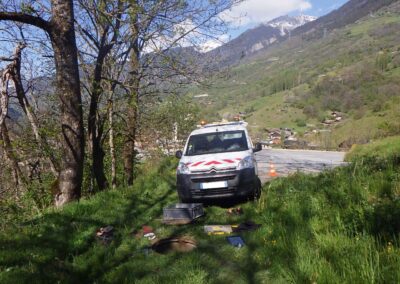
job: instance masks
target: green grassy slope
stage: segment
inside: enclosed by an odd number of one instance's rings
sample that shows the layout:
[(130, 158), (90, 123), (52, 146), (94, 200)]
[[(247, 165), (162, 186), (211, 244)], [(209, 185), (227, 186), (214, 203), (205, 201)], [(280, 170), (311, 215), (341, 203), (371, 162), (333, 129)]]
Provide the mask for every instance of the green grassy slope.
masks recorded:
[(229, 71), (227, 78), (216, 80), (211, 88), (190, 90), (190, 94), (207, 93), (211, 96), (207, 99), (203, 99), (199, 102), (205, 105), (204, 117), (228, 117), (239, 112), (247, 112), (246, 120), (253, 126), (252, 133), (254, 137), (265, 138), (265, 128), (276, 127), (292, 127), (301, 132), (305, 131), (304, 124), (313, 124), (312, 129), (325, 127), (320, 123), (329, 116), (330, 111), (336, 110), (344, 113), (344, 120), (328, 128), (332, 130), (331, 147), (336, 147), (342, 142), (347, 140), (351, 143), (363, 142), (376, 138), (400, 133), (400, 49), (400, 5), (397, 3), (342, 29), (331, 31), (325, 39), (309, 40), (297, 37), (273, 47), (252, 58), (243, 59), (243, 62)]
[[(392, 159), (391, 150), (383, 153), (380, 149), (396, 149), (400, 143), (399, 137), (360, 149), (356, 148), (351, 156), (352, 165), (313, 176), (299, 174), (275, 180), (264, 186), (261, 200), (242, 205), (244, 214), (239, 216), (228, 216), (225, 209), (217, 207), (206, 207), (206, 215), (195, 224), (182, 226), (167, 226), (160, 223), (163, 206), (176, 202), (177, 196), (174, 187), (174, 173), (177, 161), (165, 160), (158, 166), (144, 166), (134, 188), (100, 193), (91, 199), (67, 206), (62, 210), (50, 210), (27, 222), (8, 227), (0, 233), (0, 283), (79, 283), (264, 283), (300, 282), (333, 283), (398, 283), (400, 279), (400, 174), (400, 164), (398, 159)], [(191, 253), (162, 255), (154, 252), (147, 253), (142, 249), (151, 244), (148, 240), (135, 237), (134, 231), (141, 228), (142, 224), (151, 225), (158, 237), (187, 236), (197, 240), (198, 248)], [(203, 231), (203, 224), (236, 224), (247, 220), (252, 220), (263, 225), (259, 230), (242, 234), (246, 244), (242, 249), (233, 248), (227, 243), (224, 236), (208, 236)], [(115, 239), (107, 246), (95, 240), (96, 229), (111, 224), (115, 227)], [(375, 159), (365, 159), (365, 151), (376, 154)]]
[(380, 162), (381, 159), (386, 160), (400, 160), (400, 136), (394, 136), (392, 137), (388, 137), (384, 139), (375, 141), (370, 144), (366, 145), (355, 145), (352, 149), (346, 156), (346, 160), (350, 162), (357, 162), (361, 160), (367, 160), (367, 162)]

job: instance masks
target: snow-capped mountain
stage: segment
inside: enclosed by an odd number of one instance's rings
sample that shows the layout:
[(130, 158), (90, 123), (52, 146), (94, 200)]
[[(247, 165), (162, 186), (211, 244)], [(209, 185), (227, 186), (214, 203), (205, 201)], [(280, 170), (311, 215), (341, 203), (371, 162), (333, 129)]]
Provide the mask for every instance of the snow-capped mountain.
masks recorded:
[(293, 17), (286, 15), (287, 16), (282, 16), (272, 20), (264, 24), (264, 25), (273, 27), (274, 28), (279, 29), (281, 33), (281, 36), (284, 36), (288, 34), (288, 32), (309, 22), (316, 21), (317, 17), (305, 15), (293, 16)]
[(222, 61), (222, 65), (229, 65), (236, 62), (242, 58), (265, 48), (278, 41), (284, 40), (288, 35), (290, 31), (299, 27), (316, 19), (315, 17), (304, 15), (294, 16), (294, 17), (286, 15), (272, 20), (266, 23), (263, 23), (252, 29), (247, 30), (238, 37), (223, 45), (209, 52), (210, 55), (216, 56)]

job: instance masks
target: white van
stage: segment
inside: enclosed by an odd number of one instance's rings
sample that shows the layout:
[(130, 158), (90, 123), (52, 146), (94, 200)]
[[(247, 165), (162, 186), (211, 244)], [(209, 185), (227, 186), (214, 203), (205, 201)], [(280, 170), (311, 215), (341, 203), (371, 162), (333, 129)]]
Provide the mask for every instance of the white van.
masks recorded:
[(184, 150), (176, 152), (176, 157), (180, 159), (177, 171), (177, 188), (179, 197), (182, 202), (194, 202), (237, 197), (249, 198), (258, 198), (261, 190), (261, 183), (258, 177), (257, 165), (255, 160), (254, 153), (261, 150), (261, 144), (257, 142), (254, 148), (246, 127), (248, 123), (241, 121), (235, 122), (208, 124), (202, 126), (191, 133), (186, 143)]

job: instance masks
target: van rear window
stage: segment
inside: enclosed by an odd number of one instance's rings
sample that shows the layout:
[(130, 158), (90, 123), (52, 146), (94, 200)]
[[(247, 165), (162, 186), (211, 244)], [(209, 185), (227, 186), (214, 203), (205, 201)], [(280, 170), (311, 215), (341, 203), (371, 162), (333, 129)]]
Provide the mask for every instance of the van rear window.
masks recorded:
[(245, 131), (241, 130), (242, 131), (232, 131), (218, 132), (202, 134), (194, 135), (190, 136), (185, 156), (192, 156), (205, 154), (220, 153), (228, 152), (245, 151), (249, 149), (246, 137)]

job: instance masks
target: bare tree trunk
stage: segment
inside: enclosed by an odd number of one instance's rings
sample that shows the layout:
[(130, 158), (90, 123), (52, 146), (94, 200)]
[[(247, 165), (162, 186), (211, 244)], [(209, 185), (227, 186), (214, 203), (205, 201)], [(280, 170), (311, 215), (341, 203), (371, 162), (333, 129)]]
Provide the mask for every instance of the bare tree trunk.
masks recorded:
[(73, 0), (52, 0), (51, 40), (54, 51), (56, 70), (56, 90), (61, 102), (61, 125), (63, 157), (58, 180), (59, 182), (59, 191), (55, 199), (57, 207), (69, 202), (80, 198), (83, 173), (84, 151), (84, 135), (80, 86), (76, 41), (75, 36), (74, 25)]
[(15, 91), (20, 105), (27, 117), (30, 124), (36, 140), (38, 144), (41, 151), (46, 153), (46, 156), (48, 156), (51, 170), (55, 177), (58, 175), (57, 167), (57, 163), (55, 158), (51, 151), (49, 151), (49, 146), (47, 141), (39, 132), (39, 123), (37, 117), (33, 111), (28, 99), (27, 99), (25, 91), (23, 86), (20, 72), (21, 68), (21, 53), (25, 45), (18, 45), (14, 54), (14, 60), (11, 72), (11, 76), (15, 87)]
[(0, 12), (0, 20), (20, 22), (35, 26), (48, 33), (50, 37), (53, 49), (56, 69), (56, 90), (60, 99), (61, 109), (61, 145), (63, 153), (58, 180), (58, 193), (56, 194), (55, 201), (56, 206), (61, 206), (68, 202), (80, 199), (83, 173), (84, 149), (84, 135), (80, 86), (76, 41), (75, 37), (73, 4), (73, 0), (51, 0), (51, 19), (48, 21), (38, 16), (21, 12)]
[(0, 126), (1, 138), (3, 141), (3, 145), (4, 149), (5, 157), (11, 169), (12, 173), (13, 180), (15, 185), (15, 195), (18, 199), (20, 192), (20, 188), (22, 184), (22, 173), (18, 164), (18, 160), (16, 157), (10, 138), (9, 139), (8, 129), (6, 125), (5, 120)]
[(79, 27), (82, 33), (96, 48), (96, 59), (94, 71), (91, 80), (90, 103), (88, 121), (88, 129), (89, 145), (92, 158), (92, 173), (96, 181), (98, 190), (105, 190), (109, 185), (104, 170), (104, 160), (105, 154), (102, 143), (104, 138), (103, 136), (104, 124), (106, 117), (100, 116), (99, 109), (99, 102), (104, 91), (102, 87), (104, 83), (103, 78), (103, 69), (106, 59), (110, 54), (115, 44), (117, 44), (120, 34), (121, 18), (125, 8), (124, 0), (112, 1), (115, 5), (111, 12), (106, 9), (107, 3), (103, 6), (92, 6), (92, 1), (78, 1), (87, 13), (93, 15), (99, 14), (103, 15), (102, 17), (94, 16), (92, 24), (94, 25), (90, 31), (85, 27)]
[(124, 156), (123, 160), (124, 164), (125, 180), (126, 185), (133, 185), (133, 180), (134, 174), (133, 172), (134, 168), (135, 148), (135, 144), (137, 121), (137, 114), (138, 110), (137, 109), (138, 97), (137, 93), (131, 93), (131, 97), (129, 103), (127, 114), (127, 129), (126, 138), (124, 146)]
[(139, 92), (140, 59), (140, 55), (138, 38), (139, 34), (137, 10), (136, 5), (132, 5), (131, 12), (131, 31), (134, 42), (130, 57), (130, 84), (129, 82), (130, 92), (128, 100), (127, 119), (127, 128), (126, 139), (124, 143), (123, 157), (125, 178), (125, 183), (132, 186), (133, 182), (134, 173), (135, 143), (137, 123), (138, 114)]
[(1, 74), (0, 83), (0, 126), (4, 123), (8, 113), (8, 105), (9, 101), (8, 90), (8, 82), (10, 78), (10, 73), (8, 69), (7, 67)]
[(114, 91), (112, 90), (111, 89), (109, 97), (108, 116), (110, 130), (109, 131), (109, 145), (110, 149), (111, 165), (111, 181), (112, 189), (116, 189), (117, 184), (116, 175), (116, 158), (115, 154), (114, 133), (114, 127), (113, 116), (114, 106), (113, 97)]
[(100, 85), (102, 71), (105, 55), (100, 52), (98, 56), (94, 73), (92, 84), (92, 88), (88, 120), (88, 131), (90, 143), (91, 152), (92, 156), (92, 171), (98, 187), (99, 191), (106, 189), (108, 185), (107, 179), (104, 172), (104, 158), (105, 154), (102, 145), (103, 127), (104, 127), (103, 123), (99, 120), (98, 109), (98, 102), (101, 95), (103, 91)]

